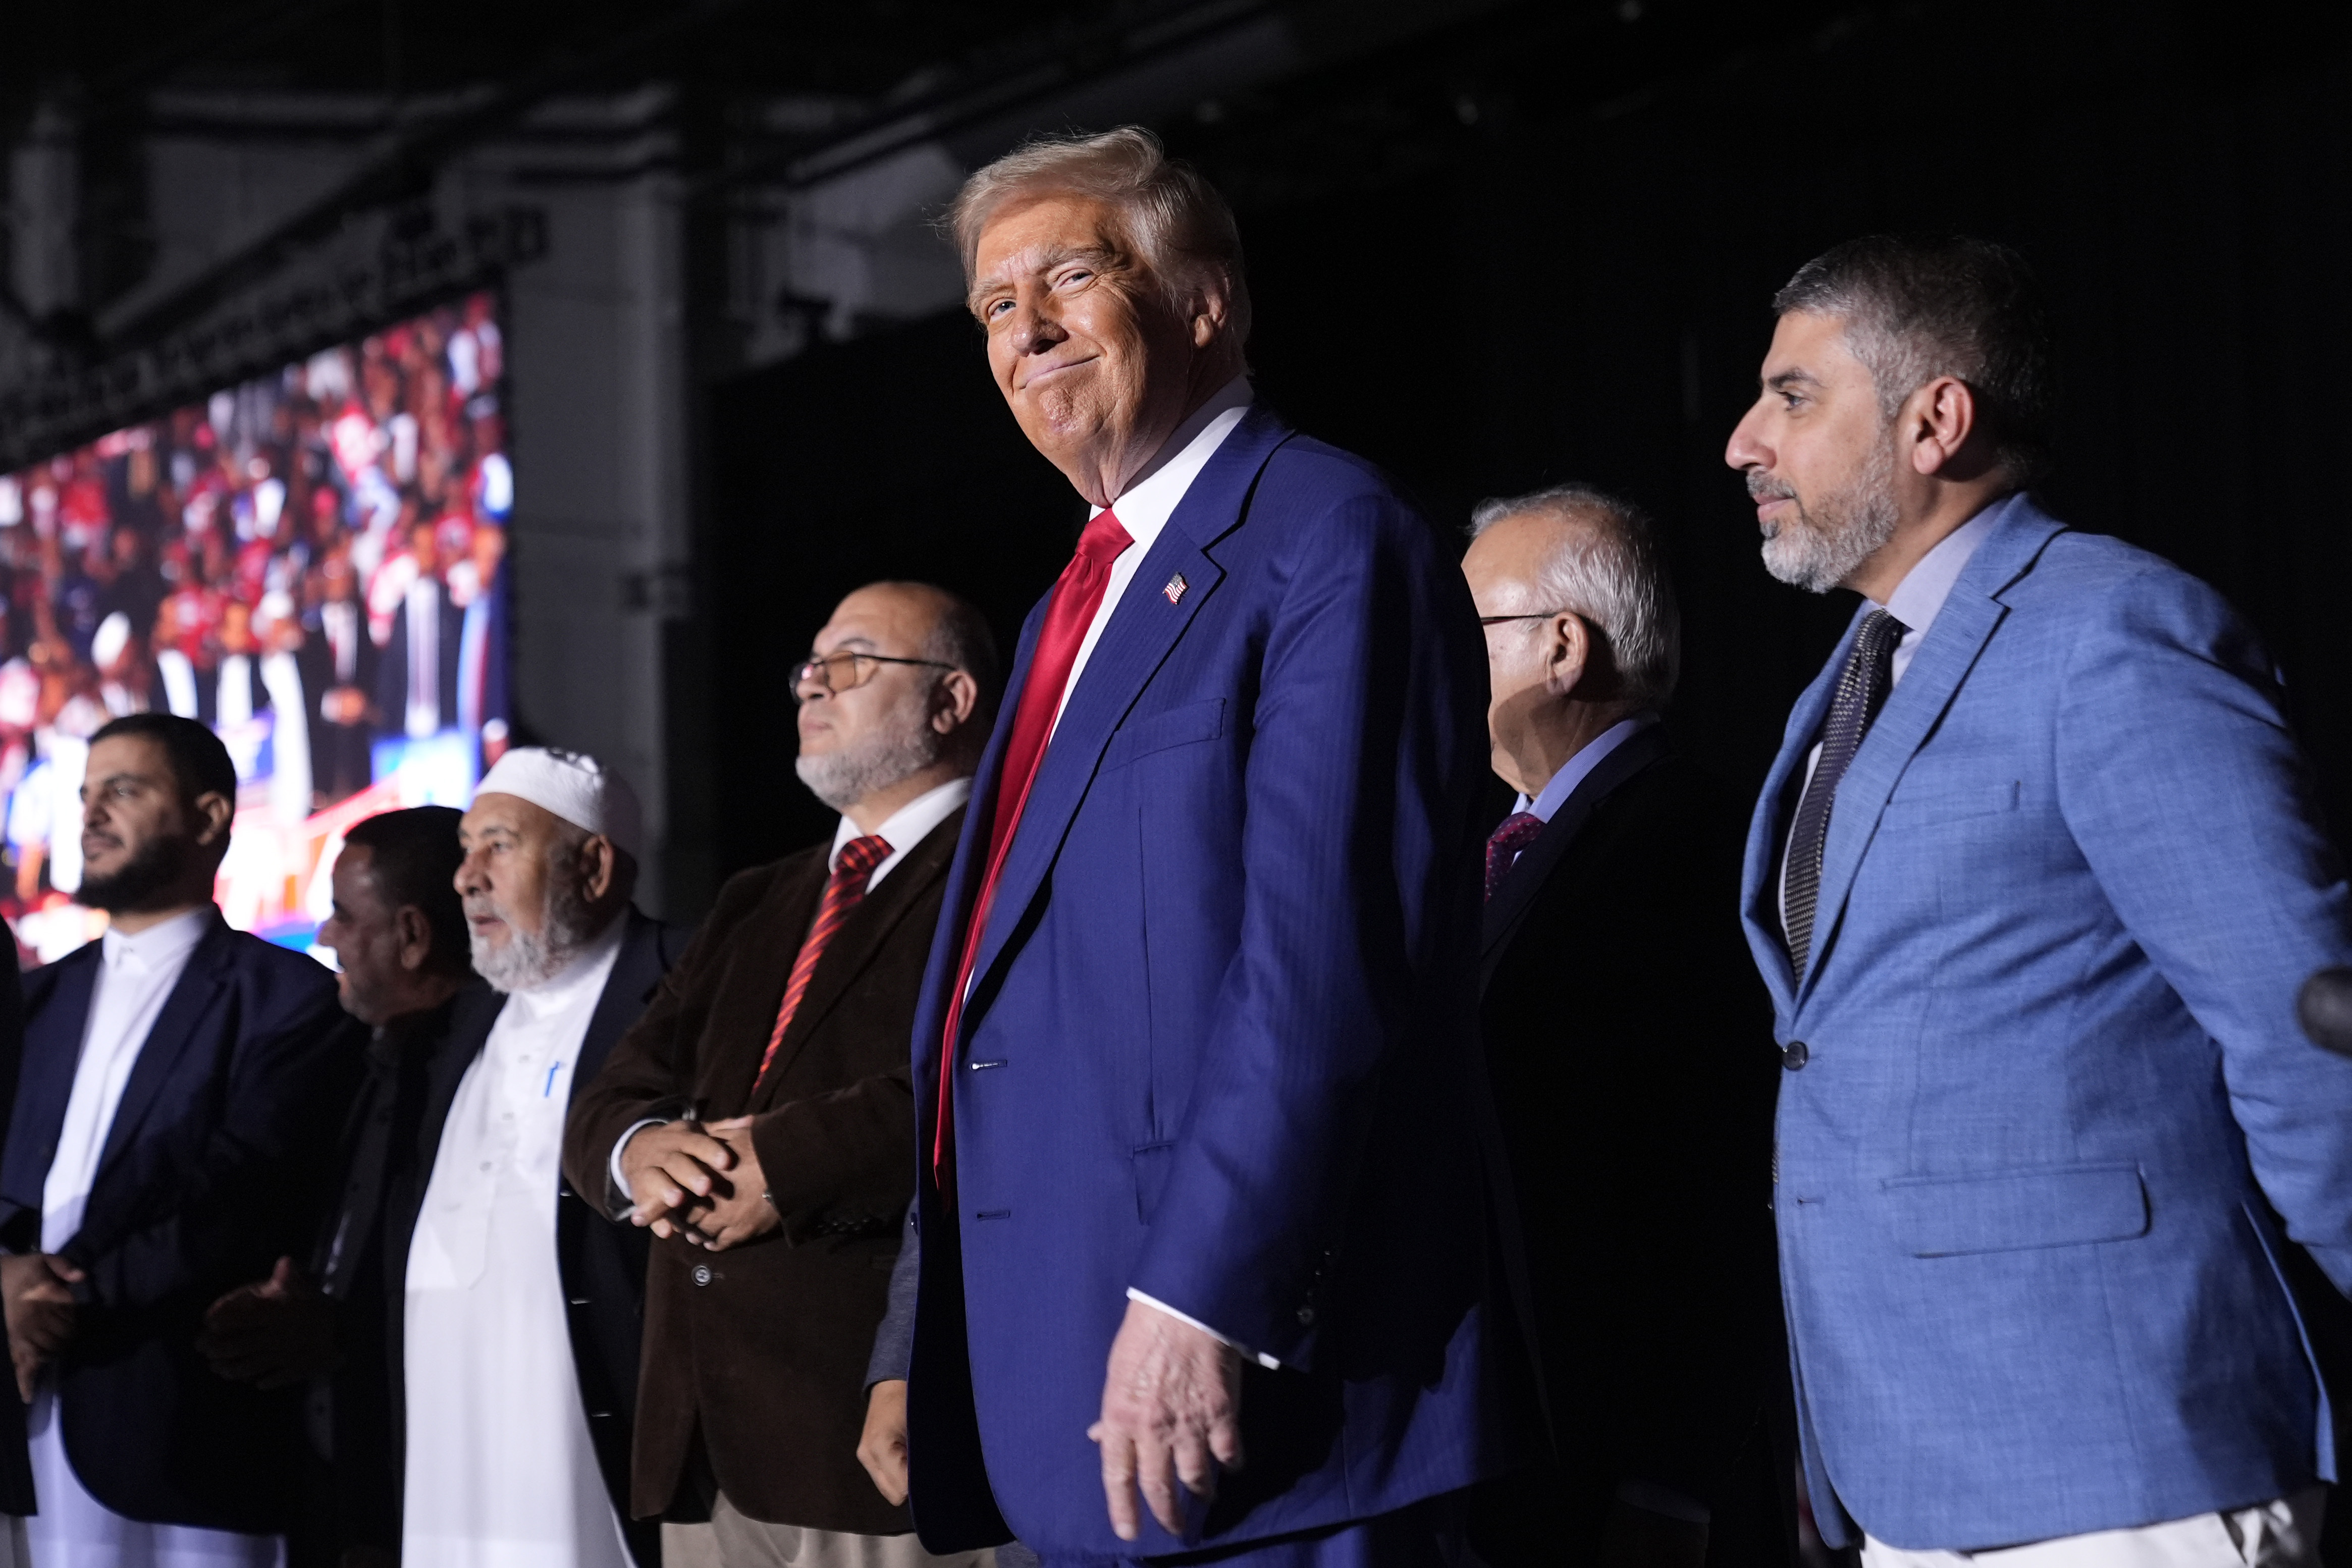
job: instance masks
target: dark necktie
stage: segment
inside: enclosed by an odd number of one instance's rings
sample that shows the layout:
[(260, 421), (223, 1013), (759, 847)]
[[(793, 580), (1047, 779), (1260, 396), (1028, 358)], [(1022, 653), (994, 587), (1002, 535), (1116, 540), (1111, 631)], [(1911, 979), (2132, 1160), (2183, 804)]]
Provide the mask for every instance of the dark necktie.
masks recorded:
[(962, 1011), (996, 888), (1031, 787), (1041, 766), (1084, 638), (1104, 599), (1113, 562), (1134, 540), (1108, 508), (1088, 522), (1068, 563), (1053, 590), (1003, 754), (988, 836), (986, 867), (966, 925), (961, 958), (943, 1027), (933, 1168), (942, 1184), (952, 1149), (952, 1077)]
[(1485, 895), (1490, 901), (1519, 855), (1540, 833), (1546, 824), (1542, 819), (1530, 812), (1517, 812), (1506, 818), (1491, 835), (1486, 845)]
[(865, 894), (871, 873), (892, 852), (892, 846), (880, 836), (869, 835), (854, 839), (845, 845), (824, 890), (815, 921), (803, 944), (793, 968), (754, 1082), (755, 1091), (770, 1068), (784, 1033), (806, 994), (824, 951)]
[(1892, 685), (1892, 653), (1909, 629), (1884, 610), (1874, 610), (1862, 622), (1835, 689), (1822, 738), (1820, 756), (1799, 804), (1787, 844), (1783, 887), (1784, 932), (1795, 977), (1802, 980), (1811, 956), (1824, 847), (1836, 789)]

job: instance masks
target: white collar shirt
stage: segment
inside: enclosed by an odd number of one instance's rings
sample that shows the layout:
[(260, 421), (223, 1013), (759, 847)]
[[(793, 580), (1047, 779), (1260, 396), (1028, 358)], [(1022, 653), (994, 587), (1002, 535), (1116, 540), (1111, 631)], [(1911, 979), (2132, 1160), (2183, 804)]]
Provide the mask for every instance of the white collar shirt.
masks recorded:
[(1198, 409), (1164, 442), (1160, 453), (1109, 508), (1094, 508), (1093, 517), (1112, 509), (1133, 542), (1114, 558), (1103, 598), (1084, 636), (1056, 709), (1056, 724), (1071, 693), (1075, 691), (1109, 620), (1159, 536), (1204, 466), (1241, 421), (1255, 399), (1246, 375), (1235, 377)]
[(44, 1185), (41, 1247), (55, 1253), (79, 1231), (117, 1109), (142, 1049), (194, 949), (218, 915), (209, 904), (131, 935), (111, 927), (100, 936), (100, 958), (66, 1113)]
[[(910, 851), (919, 845), (940, 823), (968, 801), (973, 785), (969, 777), (945, 782), (907, 803), (878, 825), (875, 833), (890, 846), (890, 852), (872, 870), (865, 888), (869, 894)], [(842, 852), (850, 841), (865, 835), (845, 814), (839, 821), (828, 858), (828, 871), (837, 868)]]

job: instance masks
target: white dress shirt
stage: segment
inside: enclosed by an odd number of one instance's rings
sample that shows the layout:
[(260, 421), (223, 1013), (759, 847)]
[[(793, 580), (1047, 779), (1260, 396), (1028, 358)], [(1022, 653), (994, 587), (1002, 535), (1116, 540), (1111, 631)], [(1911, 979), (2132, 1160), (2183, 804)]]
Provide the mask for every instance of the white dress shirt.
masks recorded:
[[(890, 845), (890, 852), (869, 873), (865, 889), (870, 894), (904, 858), (949, 816), (968, 801), (973, 785), (968, 776), (940, 785), (902, 806), (877, 827), (875, 833)], [(630, 1208), (629, 1187), (621, 1159), (630, 1139), (646, 1127), (664, 1124), (661, 1118), (646, 1118), (626, 1127), (616, 1140), (608, 1159), (609, 1204), (615, 1214), (625, 1215)], [(828, 871), (835, 870), (846, 844), (865, 835), (845, 814), (839, 821), (828, 857)]]
[[(100, 960), (63, 1124), (43, 1188), (41, 1249), (55, 1253), (78, 1233), (119, 1104), (142, 1051), (195, 947), (219, 916), (208, 904), (130, 935), (111, 928), (100, 937)], [(44, 1568), (136, 1563), (160, 1568), (270, 1568), (283, 1561), (280, 1538), (137, 1521), (111, 1512), (88, 1493), (64, 1449), (54, 1385), (45, 1380), (26, 1417), (31, 1463), (39, 1512), (22, 1521), (28, 1561)]]
[[(865, 888), (869, 894), (932, 830), (969, 800), (973, 784), (968, 776), (943, 783), (904, 805), (877, 826), (874, 832), (890, 845), (890, 852), (869, 873)], [(865, 835), (845, 814), (839, 821), (828, 858), (828, 871), (837, 868), (842, 852), (849, 842)]]
[[(1202, 470), (1244, 417), (1255, 397), (1246, 375), (1234, 377), (1172, 433), (1160, 452), (1109, 508), (1094, 508), (1091, 517), (1112, 509), (1133, 542), (1114, 558), (1103, 597), (1082, 641), (1056, 710), (1056, 721), (1080, 680), (1095, 648), (1146, 555)], [(1160, 592), (1160, 584), (1150, 584), (1149, 591)]]
[(623, 1536), (596, 1458), (579, 1392), (554, 1239), (562, 1135), (578, 1053), (626, 933), (623, 915), (553, 979), (509, 996), (479, 1054), (464, 1074), (443, 1131), (409, 1252), (404, 1304), (406, 1438), (403, 1561), (433, 1568), (631, 1568)]

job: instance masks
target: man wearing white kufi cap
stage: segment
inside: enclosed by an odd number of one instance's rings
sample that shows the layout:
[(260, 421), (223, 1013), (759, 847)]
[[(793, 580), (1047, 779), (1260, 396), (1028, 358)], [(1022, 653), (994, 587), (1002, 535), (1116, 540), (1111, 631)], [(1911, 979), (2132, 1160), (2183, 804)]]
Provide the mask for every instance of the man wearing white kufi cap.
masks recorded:
[(484, 777), (459, 830), (466, 857), (456, 878), (469, 925), (473, 965), (493, 989), (461, 997), (447, 1041), (428, 1067), (420, 1170), (430, 1170), (414, 1213), (387, 1212), (383, 1223), (394, 1251), (406, 1233), (399, 1366), (406, 1397), (403, 1560), (443, 1568), (648, 1568), (658, 1560), (656, 1531), (626, 1521), (627, 1458), (634, 1414), (646, 1232), (603, 1223), (563, 1186), (559, 1168), (563, 1120), (575, 1086), (588, 1082), (684, 948), (687, 933), (648, 918), (631, 905), (642, 817), (628, 784), (591, 758), (547, 747), (511, 749)]

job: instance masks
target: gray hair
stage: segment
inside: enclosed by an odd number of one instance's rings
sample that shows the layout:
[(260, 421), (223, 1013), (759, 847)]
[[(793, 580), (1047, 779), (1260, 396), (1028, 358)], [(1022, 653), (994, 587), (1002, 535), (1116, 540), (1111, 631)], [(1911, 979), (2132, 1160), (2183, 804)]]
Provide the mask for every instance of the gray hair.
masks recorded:
[(992, 216), (1010, 201), (1045, 194), (1073, 194), (1104, 201), (1125, 214), (1129, 242), (1180, 306), (1206, 283), (1223, 289), (1235, 343), (1246, 343), (1252, 321), (1239, 230), (1228, 202), (1191, 165), (1169, 158), (1157, 135), (1143, 127), (1131, 125), (1092, 135), (1036, 136), (974, 172), (965, 182), (945, 216), (960, 252), (968, 285), (972, 278), (980, 236)]
[(1592, 627), (1623, 685), (1627, 702), (1662, 708), (1671, 697), (1679, 674), (1679, 612), (1654, 528), (1639, 507), (1588, 485), (1568, 482), (1515, 497), (1490, 498), (1475, 507), (1470, 531), (1474, 538), (1507, 518), (1529, 513), (1549, 513), (1569, 524), (1543, 563), (1536, 586), (1551, 610), (1571, 610)]
[(1953, 376), (1969, 386), (1999, 460), (2014, 484), (2027, 486), (2047, 464), (2053, 373), (2050, 332), (2038, 282), (2026, 259), (2007, 246), (1967, 236), (1906, 237), (1869, 235), (1843, 243), (1805, 264), (1773, 298), (1775, 314), (1801, 312), (1840, 319), (1850, 348), (1872, 376), (1884, 419), (1891, 421), (1912, 392), (1940, 376)]

